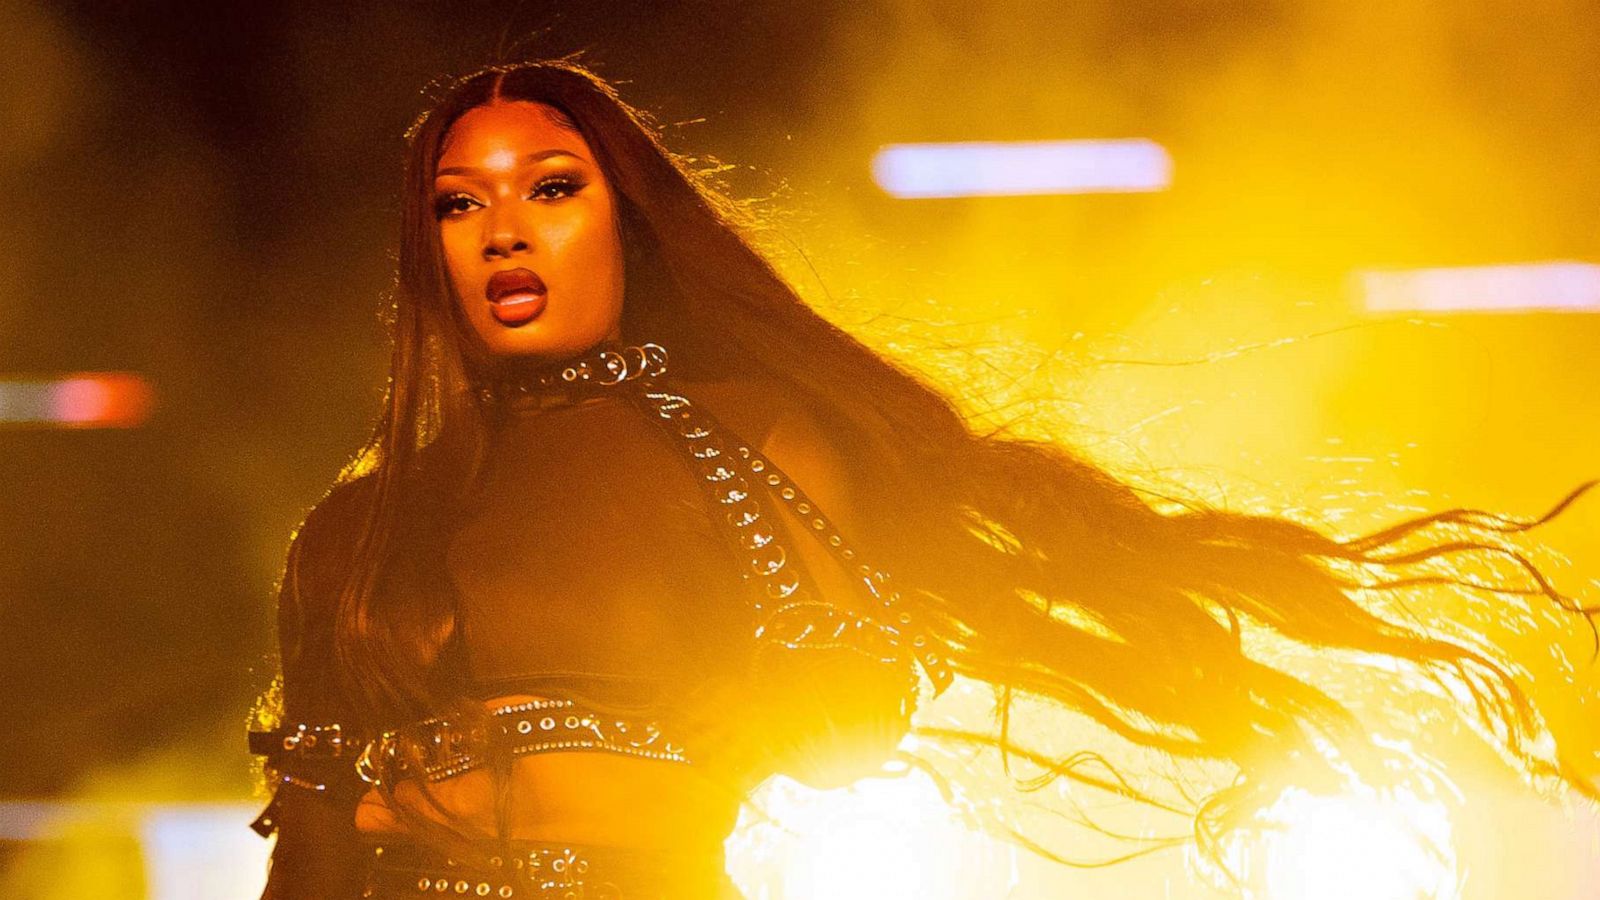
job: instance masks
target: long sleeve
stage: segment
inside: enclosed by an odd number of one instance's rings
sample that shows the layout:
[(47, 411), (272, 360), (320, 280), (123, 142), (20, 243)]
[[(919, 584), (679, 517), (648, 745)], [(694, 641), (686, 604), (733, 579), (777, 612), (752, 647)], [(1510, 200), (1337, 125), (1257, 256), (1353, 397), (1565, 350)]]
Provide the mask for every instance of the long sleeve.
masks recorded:
[(361, 895), (364, 854), (354, 823), (354, 810), (365, 788), (353, 765), (364, 739), (352, 729), (354, 720), (336, 685), (333, 649), (339, 547), (347, 546), (356, 522), (346, 513), (348, 497), (340, 497), (341, 488), (314, 510), (291, 544), (278, 601), (278, 623), (282, 674), (283, 720), (276, 732), (252, 734), (252, 750), (266, 755), (269, 773), (276, 778), (273, 800), (258, 822), (257, 831), (277, 834), (263, 900), (346, 900)]

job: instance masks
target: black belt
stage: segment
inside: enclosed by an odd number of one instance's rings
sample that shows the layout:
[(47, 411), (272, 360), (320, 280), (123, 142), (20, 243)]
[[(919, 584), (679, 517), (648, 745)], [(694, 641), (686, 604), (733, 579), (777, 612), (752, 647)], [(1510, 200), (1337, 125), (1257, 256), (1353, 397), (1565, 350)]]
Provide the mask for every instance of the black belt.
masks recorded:
[(486, 723), (458, 724), (439, 718), (425, 720), (385, 734), (369, 746), (357, 767), (365, 780), (392, 782), (419, 774), (436, 783), (482, 766), (497, 752), (518, 756), (553, 751), (595, 750), (669, 762), (688, 763), (684, 748), (654, 720), (605, 714), (565, 699), (545, 699), (501, 706), (492, 711)]
[(372, 900), (432, 897), (493, 898), (497, 900), (738, 900), (741, 896), (726, 875), (721, 847), (707, 847), (702, 852), (647, 850), (547, 842), (520, 841), (506, 844), (499, 853), (469, 864), (409, 842), (375, 844), (363, 896)]

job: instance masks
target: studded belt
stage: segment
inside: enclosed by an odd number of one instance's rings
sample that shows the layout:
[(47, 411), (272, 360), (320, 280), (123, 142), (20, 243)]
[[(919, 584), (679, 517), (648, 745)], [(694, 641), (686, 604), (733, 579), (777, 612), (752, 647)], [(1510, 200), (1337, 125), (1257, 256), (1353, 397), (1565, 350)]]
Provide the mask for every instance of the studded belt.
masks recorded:
[(372, 900), (413, 900), (424, 897), (466, 897), (502, 900), (738, 900), (740, 895), (726, 876), (720, 848), (712, 847), (700, 852), (642, 850), (548, 842), (512, 842), (484, 861), (467, 864), (412, 843), (380, 843), (374, 847), (363, 896)]
[(684, 747), (653, 720), (604, 714), (567, 699), (543, 699), (493, 708), (486, 723), (460, 724), (434, 717), (384, 734), (368, 745), (355, 766), (364, 780), (375, 783), (419, 775), (434, 783), (480, 768), (497, 755), (523, 756), (542, 752), (592, 750), (677, 763), (689, 763)]

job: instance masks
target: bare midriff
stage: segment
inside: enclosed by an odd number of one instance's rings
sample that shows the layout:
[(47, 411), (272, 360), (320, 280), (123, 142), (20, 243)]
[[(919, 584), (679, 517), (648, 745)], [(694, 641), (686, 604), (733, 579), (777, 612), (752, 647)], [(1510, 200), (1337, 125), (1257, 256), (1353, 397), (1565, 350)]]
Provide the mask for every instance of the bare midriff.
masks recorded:
[[(512, 763), (506, 824), (509, 839), (665, 849), (720, 841), (732, 827), (740, 801), (733, 789), (699, 766), (599, 751), (554, 751), (521, 756)], [(497, 834), (493, 773), (481, 768), (425, 786), (428, 796), (459, 823), (475, 824), (486, 837)], [(366, 834), (403, 833), (406, 828), (386, 797), (375, 788), (362, 797), (355, 814), (355, 828)], [(438, 822), (445, 819), (437, 809), (432, 809), (417, 779), (397, 783), (393, 800), (413, 812)], [(485, 701), (491, 707), (547, 699), (532, 695), (514, 695)]]

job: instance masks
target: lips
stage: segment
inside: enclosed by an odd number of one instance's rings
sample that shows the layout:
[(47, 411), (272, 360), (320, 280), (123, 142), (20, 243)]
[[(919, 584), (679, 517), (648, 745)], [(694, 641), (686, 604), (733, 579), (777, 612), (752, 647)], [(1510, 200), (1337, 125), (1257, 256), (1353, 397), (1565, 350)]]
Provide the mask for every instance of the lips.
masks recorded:
[(525, 267), (496, 272), (489, 280), (485, 292), (493, 317), (502, 324), (511, 327), (522, 325), (536, 317), (542, 312), (546, 304), (547, 288), (538, 275)]

